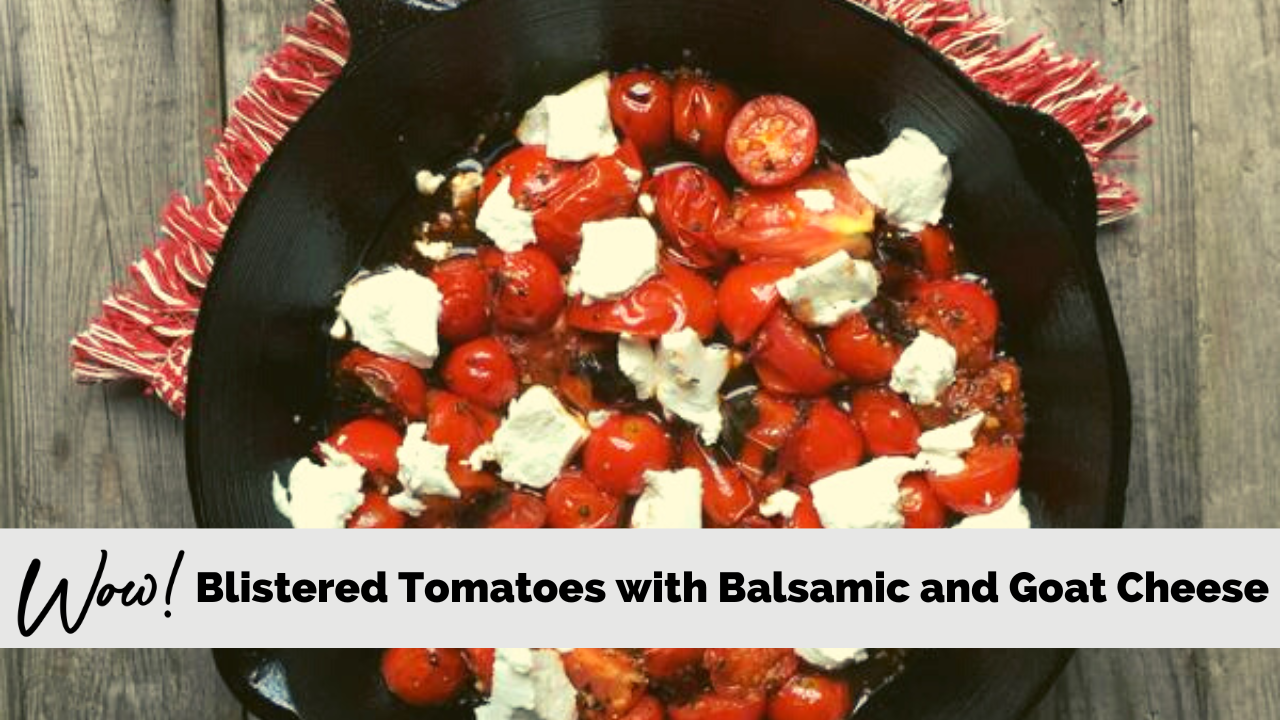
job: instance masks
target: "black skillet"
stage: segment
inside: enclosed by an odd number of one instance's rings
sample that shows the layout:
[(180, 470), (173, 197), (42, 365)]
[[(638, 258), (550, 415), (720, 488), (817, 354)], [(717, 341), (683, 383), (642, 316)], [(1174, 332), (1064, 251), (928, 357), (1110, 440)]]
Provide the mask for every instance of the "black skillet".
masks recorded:
[[(411, 196), (413, 172), (453, 161), (497, 111), (518, 112), (547, 92), (559, 90), (601, 68), (693, 64), (746, 87), (786, 92), (815, 109), (826, 137), (842, 157), (877, 151), (903, 127), (920, 128), (952, 159), (955, 178), (947, 209), (971, 261), (995, 286), (1005, 324), (1003, 342), (1023, 365), (1031, 424), (1024, 449), (1023, 487), (1038, 527), (1115, 527), (1122, 521), (1130, 436), (1130, 409), (1126, 370), (1096, 255), (1095, 191), (1083, 152), (1067, 131), (1040, 114), (1006, 106), (980, 90), (941, 56), (875, 14), (843, 0), (475, 0), (444, 14), (411, 0), (338, 0), (354, 32), (353, 58), (342, 78), (279, 146), (239, 208), (204, 300), (192, 360), (187, 432), (188, 469), (197, 520), (207, 527), (272, 527), (285, 525), (272, 508), (268, 478), (306, 450), (324, 431), (329, 320), (334, 296)], [(902, 678), (874, 698), (858, 718), (984, 720), (1019, 717), (1039, 698), (1068, 659), (1069, 650), (985, 650), (917, 651)], [(376, 651), (225, 650), (216, 652), (217, 665), (236, 694), (262, 718), (415, 718), (389, 698), (377, 680)]]

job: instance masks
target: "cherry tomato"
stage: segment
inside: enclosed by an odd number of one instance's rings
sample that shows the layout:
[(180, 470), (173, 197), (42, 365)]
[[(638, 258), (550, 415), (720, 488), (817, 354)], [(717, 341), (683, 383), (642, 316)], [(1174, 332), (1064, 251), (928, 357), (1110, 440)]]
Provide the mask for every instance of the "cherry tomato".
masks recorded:
[(729, 125), (742, 103), (740, 96), (728, 85), (714, 80), (689, 73), (685, 73), (676, 78), (673, 90), (673, 131), (675, 141), (693, 149), (705, 160), (714, 161), (724, 157), (724, 146)]
[(799, 529), (819, 529), (823, 527), (819, 515), (813, 502), (811, 492), (806, 488), (795, 487), (791, 489), (801, 497), (791, 516), (782, 523), (784, 528)]
[(581, 693), (580, 707), (585, 709), (589, 718), (617, 718), (628, 712), (645, 696), (646, 678), (639, 668), (637, 660), (622, 650), (610, 648), (577, 648), (562, 656), (564, 669), (571, 682)]
[(806, 486), (831, 474), (856, 467), (864, 457), (864, 442), (858, 427), (828, 399), (822, 398), (811, 405), (804, 421), (787, 442), (782, 454), (782, 465), (788, 469), (793, 480)]
[(436, 265), (431, 271), (431, 277), (442, 295), (441, 310), (438, 322), (438, 332), (441, 338), (451, 343), (461, 343), (481, 335), (488, 331), (490, 323), (491, 296), (490, 277), (477, 257), (455, 257)]
[(349, 456), (369, 471), (395, 476), (399, 467), (396, 452), (402, 441), (401, 433), (391, 424), (378, 418), (366, 417), (351, 421), (342, 426), (327, 439), (326, 443), (335, 449)]
[(681, 166), (659, 174), (647, 182), (643, 192), (653, 198), (655, 220), (665, 240), (664, 251), (680, 262), (693, 268), (704, 269), (723, 265), (730, 259), (732, 252), (716, 244), (713, 231), (721, 216), (727, 213), (730, 205), (729, 195), (717, 179), (704, 169), (694, 166)]
[(429, 393), (428, 402), (427, 439), (434, 443), (447, 446), (449, 460), (467, 460), (477, 447), (491, 439), (500, 422), (496, 415), (452, 393), (437, 390)]
[(780, 280), (794, 273), (798, 266), (786, 260), (767, 259), (736, 265), (725, 274), (717, 290), (717, 306), (721, 323), (730, 334), (736, 344), (742, 344), (754, 336), (780, 302), (780, 296), (775, 284)]
[(425, 403), (426, 385), (421, 373), (413, 366), (405, 362), (377, 354), (363, 348), (355, 348), (344, 355), (338, 366), (338, 376), (350, 377), (367, 389), (373, 396), (390, 405), (405, 418), (413, 420), (422, 419), (425, 415)]
[(956, 475), (930, 476), (930, 485), (940, 501), (954, 511), (966, 514), (978, 514), (987, 513), (1002, 506), (1017, 489), (1020, 469), (1020, 455), (1016, 446), (980, 444), (965, 455), (966, 469)]
[(662, 425), (649, 416), (639, 415), (613, 414), (599, 427), (592, 430), (583, 448), (583, 469), (587, 477), (601, 489), (618, 496), (639, 494), (644, 488), (644, 473), (649, 470), (665, 470), (670, 466), (672, 457), (671, 440)]
[(667, 80), (657, 73), (649, 71), (635, 71), (617, 75), (610, 84), (609, 101), (610, 113), (614, 124), (622, 131), (623, 135), (633, 141), (643, 155), (652, 156), (662, 152), (670, 144), (672, 131), (672, 90)]
[(486, 408), (499, 409), (516, 396), (519, 389), (516, 365), (505, 347), (493, 337), (485, 337), (470, 341), (455, 348), (449, 355), (442, 370), (442, 377), (449, 390)]
[(681, 463), (684, 467), (697, 469), (701, 473), (703, 490), (702, 501), (703, 513), (714, 527), (733, 527), (757, 505), (750, 485), (736, 467), (724, 464), (716, 456), (714, 451), (703, 447), (693, 434), (686, 434), (681, 441)]
[(872, 384), (883, 382), (890, 378), (893, 368), (901, 354), (901, 348), (871, 328), (865, 317), (860, 313), (855, 313), (828, 331), (825, 336), (826, 346), (834, 365), (857, 383)]
[(618, 300), (584, 304), (580, 298), (571, 303), (567, 315), (569, 325), (578, 329), (598, 333), (626, 333), (650, 339), (656, 339), (667, 333), (687, 327), (693, 328), (704, 339), (714, 332), (716, 324), (716, 289), (698, 273), (671, 262), (661, 264), (661, 272)]
[(921, 246), (923, 259), (923, 266), (927, 277), (932, 280), (943, 280), (951, 278), (956, 273), (955, 252), (951, 232), (946, 228), (939, 226), (928, 226), (918, 234)]
[(849, 686), (844, 680), (820, 675), (804, 674), (791, 678), (770, 700), (768, 706), (768, 720), (844, 720), (854, 708)]
[(665, 711), (662, 702), (652, 695), (645, 695), (633, 706), (634, 707), (619, 719), (622, 720), (662, 720), (665, 716)]
[(903, 479), (900, 484), (900, 498), (899, 507), (904, 517), (904, 527), (915, 529), (941, 528), (945, 526), (947, 513), (945, 507), (937, 496), (928, 480), (918, 475), (912, 475)]
[(494, 269), (497, 290), (494, 311), (496, 325), (508, 331), (530, 334), (542, 333), (554, 325), (565, 304), (565, 291), (562, 277), (555, 263), (549, 255), (536, 248), (526, 248), (514, 253), (486, 253), (483, 257), (485, 263)]
[(579, 472), (568, 469), (547, 488), (546, 497), (549, 526), (555, 528), (597, 528), (618, 526), (620, 503), (616, 497), (603, 491)]
[[(715, 241), (720, 246), (737, 250), (744, 259), (768, 257), (785, 259), (807, 265), (821, 260), (840, 250), (845, 250), (855, 257), (869, 257), (872, 247), (868, 235), (874, 228), (875, 208), (861, 196), (843, 171), (832, 169), (821, 169), (810, 172), (792, 185), (784, 188), (762, 188), (739, 191), (734, 198), (728, 213), (722, 217), (714, 232)], [(796, 191), (826, 191), (832, 198), (832, 209), (810, 209)]]
[(736, 114), (728, 127), (725, 151), (730, 163), (746, 182), (757, 187), (775, 187), (789, 183), (802, 175), (813, 165), (819, 140), (817, 122), (809, 110), (801, 103), (789, 97), (780, 95), (766, 95), (749, 100)]
[(671, 720), (762, 720), (766, 711), (766, 701), (763, 695), (755, 695), (744, 697), (728, 696), (712, 692), (703, 695), (684, 705), (670, 706), (668, 710)]
[(962, 367), (980, 367), (990, 362), (994, 354), (994, 343), (998, 325), (998, 307), (989, 292), (978, 283), (966, 280), (928, 282), (915, 290), (915, 296), (908, 310), (908, 317), (913, 324), (949, 342), (957, 350), (958, 362)]
[(667, 683), (674, 683), (697, 674), (701, 671), (704, 648), (644, 648), (642, 652), (643, 662), (646, 673), (652, 680)]
[(381, 662), (381, 671), (383, 679), (391, 693), (407, 704), (414, 706), (438, 705), (448, 702), (458, 694), (468, 678), (469, 674), (461, 652), (451, 648), (391, 648), (384, 651)]
[(495, 529), (534, 529), (546, 526), (548, 511), (542, 499), (522, 492), (511, 492), (487, 512), (484, 518), (484, 527)]
[(784, 310), (778, 307), (765, 323), (758, 335), (753, 347), (753, 364), (762, 384), (772, 391), (784, 394), (814, 396), (823, 395), (842, 380), (840, 373), (830, 366), (821, 347), (809, 332)]
[(537, 246), (547, 252), (563, 267), (570, 267), (576, 259), (581, 243), (581, 226), (587, 222), (619, 217), (629, 214), (634, 206), (645, 171), (644, 165), (634, 144), (627, 139), (614, 155), (595, 158), (581, 165), (573, 182), (565, 191), (556, 195), (540, 210), (534, 212), (534, 229), (538, 239)]
[(364, 501), (347, 520), (346, 527), (358, 529), (393, 529), (405, 527), (406, 522), (405, 515), (391, 506), (386, 496), (378, 492), (365, 492)]
[(855, 393), (852, 399), (852, 416), (862, 432), (868, 450), (872, 456), (899, 455), (913, 455), (919, 450), (918, 441), (921, 431), (919, 423), (909, 404), (895, 393), (882, 388), (865, 388)]
[(961, 371), (954, 382), (942, 395), (939, 405), (919, 407), (917, 412), (926, 427), (938, 427), (964, 419), (981, 411), (986, 415), (978, 435), (992, 442), (1020, 442), (1024, 434), (1026, 421), (1020, 371), (1016, 363), (1007, 359), (1001, 359), (978, 371)]
[(478, 688), (485, 693), (490, 692), (496, 655), (496, 648), (464, 648), (463, 652), (466, 662), (477, 681)]
[(576, 180), (578, 167), (576, 163), (554, 160), (548, 157), (544, 145), (519, 146), (498, 160), (485, 174), (481, 192), (481, 203), (485, 200), (505, 178), (510, 178), (509, 192), (519, 207), (531, 212), (536, 212), (547, 205), (552, 198), (566, 191)]
[(709, 672), (711, 686), (718, 694), (734, 696), (749, 696), (772, 693), (799, 670), (800, 660), (793, 650), (786, 648), (708, 648), (704, 657), (704, 663)]
[[(771, 459), (783, 446), (802, 418), (799, 408), (794, 401), (762, 391), (756, 393), (752, 399), (752, 404), (756, 414), (756, 422), (746, 434), (744, 443), (736, 464), (747, 476), (758, 483), (765, 475), (771, 465)], [(763, 488), (756, 484), (762, 498), (767, 496), (769, 488)]]

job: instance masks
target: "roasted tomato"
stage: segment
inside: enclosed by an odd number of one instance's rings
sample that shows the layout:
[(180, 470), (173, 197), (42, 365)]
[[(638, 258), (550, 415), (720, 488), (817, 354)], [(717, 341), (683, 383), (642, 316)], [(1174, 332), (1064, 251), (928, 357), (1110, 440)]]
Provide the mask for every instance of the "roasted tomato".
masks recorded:
[(856, 383), (873, 384), (886, 381), (890, 378), (893, 368), (902, 353), (900, 347), (871, 328), (865, 317), (860, 313), (855, 313), (828, 331), (825, 336), (826, 346), (834, 365)]
[(464, 658), (476, 679), (478, 688), (481, 692), (488, 693), (491, 689), (496, 653), (496, 648), (463, 648)]
[(426, 384), (420, 372), (409, 363), (379, 355), (363, 348), (355, 348), (342, 357), (337, 369), (339, 378), (348, 378), (358, 383), (375, 397), (391, 406), (406, 419), (417, 420), (424, 418), (426, 411), (425, 404)]
[(580, 298), (571, 303), (567, 315), (568, 322), (573, 327), (590, 332), (615, 334), (626, 333), (651, 339), (688, 327), (692, 328), (702, 337), (708, 337), (714, 332), (716, 324), (716, 289), (698, 273), (671, 262), (663, 262), (660, 274), (648, 280), (619, 300), (584, 304)]
[(455, 394), (443, 391), (432, 391), (428, 396), (427, 440), (448, 447), (448, 470), (452, 479), (466, 497), (497, 488), (497, 480), (490, 473), (472, 469), (465, 462), (479, 445), (489, 441), (499, 425), (499, 419), (495, 414)]
[(1020, 442), (1024, 434), (1026, 420), (1019, 367), (1012, 360), (1000, 359), (980, 370), (959, 372), (955, 381), (943, 394), (938, 405), (918, 408), (917, 412), (926, 427), (933, 428), (956, 422), (979, 412), (986, 414), (978, 436), (993, 443)]
[(610, 85), (609, 100), (610, 113), (614, 124), (635, 144), (642, 155), (651, 157), (665, 150), (672, 140), (672, 91), (670, 85), (664, 77), (657, 73), (649, 71), (634, 71), (621, 74), (613, 78)]
[(491, 288), (489, 275), (477, 257), (456, 257), (445, 261), (432, 268), (431, 276), (442, 296), (440, 316), (438, 322), (438, 331), (441, 338), (451, 343), (461, 343), (484, 334), (489, 329), (491, 309)]
[(449, 390), (484, 407), (495, 410), (500, 409), (516, 396), (519, 389), (516, 365), (505, 347), (493, 337), (485, 337), (470, 341), (455, 348), (448, 356), (442, 370), (442, 377)]
[(605, 648), (577, 648), (562, 656), (565, 671), (572, 683), (583, 696), (580, 705), (589, 719), (619, 718), (633, 708), (646, 694), (647, 681), (635, 658), (619, 649)]
[(927, 277), (932, 280), (942, 280), (950, 278), (955, 275), (956, 271), (955, 251), (951, 233), (948, 229), (940, 226), (928, 226), (918, 234), (921, 247), (923, 268)]
[(673, 134), (677, 142), (693, 149), (705, 160), (714, 161), (724, 157), (724, 147), (729, 125), (742, 103), (738, 93), (726, 84), (690, 73), (683, 73), (676, 79), (673, 89)]
[(722, 216), (729, 211), (730, 201), (728, 194), (718, 180), (704, 169), (694, 166), (680, 166), (661, 173), (646, 183), (643, 192), (653, 201), (653, 216), (665, 240), (664, 251), (683, 264), (700, 269), (721, 266), (731, 258), (732, 252), (716, 244), (713, 231)]
[(793, 650), (786, 648), (708, 648), (703, 660), (708, 670), (712, 687), (719, 694), (731, 696), (754, 696), (773, 693), (799, 670), (800, 660)]
[(663, 720), (665, 713), (663, 704), (655, 697), (651, 695), (644, 695), (626, 714), (622, 716), (621, 720)]
[(852, 712), (853, 703), (848, 684), (844, 680), (820, 675), (794, 675), (770, 700), (768, 706), (768, 720), (843, 720)]
[(495, 529), (534, 529), (543, 527), (547, 524), (548, 510), (541, 498), (521, 492), (511, 492), (499, 500), (486, 514), (484, 520), (484, 527)]
[(346, 524), (346, 528), (367, 529), (395, 529), (404, 527), (406, 523), (406, 516), (391, 506), (386, 496), (378, 492), (365, 492), (364, 501), (349, 518)]
[(762, 384), (773, 392), (793, 395), (818, 396), (825, 393), (842, 380), (841, 374), (829, 365), (825, 354), (816, 339), (785, 310), (779, 308), (767, 319), (752, 348), (753, 364)]
[(544, 332), (554, 325), (565, 304), (564, 284), (558, 268), (549, 255), (536, 248), (527, 248), (514, 253), (489, 252), (483, 255), (484, 263), (493, 269), (497, 290), (494, 309), (495, 321), (500, 328), (513, 332), (532, 334)]
[(790, 473), (791, 478), (796, 482), (806, 486), (831, 474), (856, 467), (862, 460), (864, 453), (864, 444), (861, 433), (856, 425), (828, 399), (822, 398), (810, 405), (804, 421), (788, 440), (782, 454), (782, 464)]
[(620, 503), (618, 498), (604, 491), (576, 470), (565, 470), (548, 488), (546, 494), (548, 525), (554, 528), (589, 528), (618, 527)]
[(813, 503), (811, 492), (806, 488), (795, 487), (791, 489), (801, 497), (791, 517), (784, 520), (782, 527), (796, 529), (819, 529), (823, 527), (819, 516)]
[(851, 401), (853, 418), (861, 430), (868, 450), (872, 456), (899, 455), (912, 455), (919, 451), (918, 441), (921, 431), (919, 422), (908, 403), (895, 393), (882, 388), (865, 388), (855, 393)]
[(743, 344), (754, 336), (781, 300), (776, 284), (780, 280), (794, 273), (798, 266), (786, 260), (767, 259), (736, 265), (726, 273), (717, 289), (717, 305), (720, 321), (736, 344)]
[(855, 257), (864, 258), (870, 255), (872, 247), (868, 234), (874, 228), (875, 210), (857, 191), (845, 173), (835, 169), (819, 169), (811, 172), (789, 187), (741, 190), (734, 198), (729, 213), (716, 225), (715, 238), (718, 245), (738, 251), (744, 259), (770, 257), (784, 259), (807, 265), (819, 261), (840, 250), (845, 250)]
[(965, 468), (961, 473), (941, 476), (930, 476), (930, 483), (939, 500), (951, 509), (964, 514), (984, 514), (1002, 506), (1017, 491), (1020, 465), (1020, 454), (1016, 446), (980, 444), (965, 455)]
[(900, 484), (900, 499), (899, 506), (904, 518), (904, 527), (912, 529), (920, 529), (941, 528), (945, 526), (947, 514), (946, 508), (938, 498), (929, 481), (922, 476), (912, 475), (903, 479)]
[(722, 463), (713, 450), (703, 447), (692, 433), (685, 435), (681, 441), (681, 466), (699, 470), (702, 476), (703, 493), (702, 498), (703, 513), (714, 527), (733, 527), (756, 505), (751, 486), (736, 467)]
[(704, 648), (645, 648), (642, 652), (644, 668), (648, 676), (656, 683), (683, 687), (690, 679), (697, 680), (703, 671), (702, 662)]
[(392, 476), (396, 475), (399, 465), (395, 454), (402, 441), (401, 432), (388, 422), (372, 417), (365, 417), (348, 422), (332, 434), (326, 441), (329, 446), (349, 456), (369, 471)]
[(908, 310), (908, 319), (918, 327), (946, 340), (956, 349), (959, 364), (963, 367), (981, 367), (992, 361), (996, 333), (998, 328), (998, 307), (989, 292), (981, 284), (966, 280), (929, 282), (917, 288), (914, 298)]
[(637, 495), (644, 489), (644, 472), (670, 468), (672, 456), (671, 439), (662, 425), (647, 415), (614, 414), (591, 432), (583, 448), (583, 469), (587, 477), (601, 489), (618, 496)]
[[(803, 418), (796, 401), (774, 395), (766, 391), (756, 392), (751, 400), (755, 421), (751, 428), (744, 434), (743, 445), (736, 463), (746, 476), (753, 481), (762, 498), (775, 488), (765, 486), (761, 481), (773, 466), (773, 459)], [(781, 479), (776, 484), (781, 487)]]
[(743, 697), (725, 695), (713, 692), (699, 696), (687, 704), (669, 707), (670, 720), (762, 720), (766, 711), (766, 701), (764, 695), (755, 695)]
[(406, 704), (414, 706), (426, 706), (443, 704), (453, 699), (464, 686), (470, 676), (460, 650), (449, 648), (391, 648), (384, 651), (381, 663), (381, 674), (389, 691)]
[(734, 117), (728, 129), (725, 150), (729, 162), (746, 182), (757, 187), (774, 187), (784, 185), (797, 179), (813, 166), (819, 139), (817, 121), (805, 106), (792, 98), (780, 95), (765, 95), (753, 99), (745, 104)]

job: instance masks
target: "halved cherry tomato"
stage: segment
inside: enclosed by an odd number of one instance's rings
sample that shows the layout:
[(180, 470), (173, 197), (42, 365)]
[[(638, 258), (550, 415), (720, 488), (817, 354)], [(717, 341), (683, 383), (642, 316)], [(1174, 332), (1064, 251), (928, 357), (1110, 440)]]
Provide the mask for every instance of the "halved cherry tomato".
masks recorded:
[(381, 419), (370, 417), (365, 417), (350, 421), (331, 434), (326, 443), (335, 449), (349, 456), (369, 471), (394, 476), (399, 468), (396, 452), (402, 441), (401, 433), (396, 427)]
[(864, 388), (854, 394), (851, 401), (853, 418), (861, 430), (869, 452), (873, 456), (900, 455), (913, 455), (919, 450), (918, 441), (921, 431), (919, 423), (909, 404), (895, 393), (883, 388)]
[(994, 343), (998, 325), (999, 310), (995, 301), (987, 290), (979, 283), (967, 280), (928, 282), (916, 289), (914, 298), (908, 309), (908, 319), (918, 327), (944, 339), (956, 349), (959, 363), (962, 367), (980, 367), (990, 362), (994, 354)]
[(683, 467), (696, 469), (702, 474), (702, 505), (704, 514), (714, 527), (733, 527), (757, 505), (752, 488), (736, 467), (724, 464), (716, 456), (714, 450), (703, 447), (691, 432), (681, 439), (681, 463)]
[(699, 696), (687, 704), (672, 706), (667, 709), (671, 720), (762, 720), (766, 711), (766, 701), (764, 695), (755, 695), (744, 697), (728, 696), (713, 692)]
[(862, 460), (864, 453), (864, 441), (857, 426), (826, 397), (813, 402), (804, 421), (789, 439), (782, 453), (782, 465), (790, 471), (791, 478), (796, 482), (806, 486), (831, 474), (856, 467)]
[(791, 678), (770, 700), (768, 706), (768, 720), (844, 720), (854, 708), (848, 684), (845, 680), (820, 675), (804, 674)]
[(716, 301), (715, 288), (698, 273), (671, 262), (663, 262), (660, 274), (650, 279), (620, 299), (586, 305), (580, 298), (571, 303), (567, 315), (568, 325), (583, 330), (600, 333), (626, 333), (650, 339), (687, 327), (693, 328), (701, 337), (708, 337), (714, 332), (716, 324)]
[(945, 507), (937, 496), (928, 480), (918, 475), (911, 475), (900, 481), (900, 495), (899, 508), (904, 516), (904, 528), (920, 529), (941, 528), (945, 526), (947, 513)]
[[(734, 197), (730, 210), (717, 225), (714, 233), (717, 244), (738, 251), (745, 259), (766, 257), (779, 258), (809, 265), (843, 249), (858, 258), (869, 257), (872, 247), (868, 233), (874, 229), (875, 209), (857, 191), (845, 173), (834, 169), (821, 169), (810, 172), (792, 185), (782, 188), (763, 188), (741, 191)], [(831, 194), (833, 209), (819, 211), (808, 207), (795, 191), (824, 191)]]
[(800, 177), (813, 165), (819, 140), (817, 123), (811, 112), (800, 102), (784, 95), (764, 95), (748, 101), (735, 115), (728, 128), (725, 150), (729, 162), (746, 182), (757, 187), (775, 187), (786, 184)]
[(619, 720), (663, 720), (665, 713), (663, 703), (652, 695), (645, 695), (624, 715)]
[(448, 356), (442, 370), (442, 377), (449, 390), (484, 407), (491, 409), (499, 409), (516, 396), (519, 389), (516, 365), (505, 347), (494, 337), (486, 337), (472, 340), (455, 348)]
[(608, 648), (577, 648), (562, 656), (565, 673), (581, 694), (580, 707), (584, 709), (588, 718), (618, 718), (632, 709), (646, 694), (647, 681), (636, 659), (620, 649)]
[(619, 500), (615, 496), (603, 491), (579, 472), (574, 470), (566, 470), (547, 488), (546, 499), (549, 526), (555, 528), (588, 528), (617, 527), (619, 519)]
[(478, 688), (486, 694), (490, 692), (496, 655), (496, 648), (464, 648), (463, 653), (466, 661), (477, 681)]
[(1002, 506), (1017, 490), (1020, 466), (1020, 454), (1016, 446), (980, 444), (965, 455), (965, 470), (958, 474), (941, 476), (930, 475), (930, 483), (939, 500), (951, 509), (964, 514), (978, 514), (987, 513)]
[(425, 415), (426, 383), (417, 368), (405, 362), (377, 354), (363, 348), (355, 348), (342, 357), (337, 369), (340, 377), (350, 377), (367, 389), (372, 395), (395, 408), (405, 418), (413, 420), (422, 419)]
[(731, 696), (755, 696), (772, 693), (780, 687), (799, 670), (800, 660), (793, 650), (788, 648), (708, 648), (704, 657), (704, 664), (708, 670), (711, 684), (716, 693)]
[(670, 85), (664, 77), (657, 73), (649, 71), (634, 71), (615, 76), (610, 83), (609, 104), (612, 121), (622, 131), (623, 135), (633, 141), (644, 156), (652, 156), (662, 152), (670, 144), (672, 132), (672, 93)]
[(823, 526), (813, 501), (811, 492), (806, 488), (795, 487), (791, 489), (801, 497), (791, 517), (785, 520), (782, 527), (796, 529), (821, 529)]
[(417, 706), (438, 705), (452, 700), (464, 686), (469, 674), (461, 652), (452, 648), (391, 648), (384, 651), (381, 662), (381, 671), (385, 684), (392, 694), (408, 705)]
[(825, 336), (826, 347), (834, 365), (857, 383), (872, 384), (886, 381), (890, 378), (893, 368), (901, 354), (901, 347), (875, 331), (861, 313), (855, 313), (828, 331)]
[(721, 266), (731, 258), (733, 252), (716, 244), (713, 231), (721, 216), (729, 211), (730, 196), (717, 179), (704, 169), (694, 166), (681, 166), (661, 173), (646, 183), (643, 191), (653, 199), (656, 222), (665, 240), (664, 251), (680, 262), (694, 268), (707, 268)]
[(923, 266), (927, 277), (932, 280), (941, 280), (948, 279), (955, 275), (956, 271), (954, 243), (950, 232), (947, 228), (939, 226), (928, 226), (918, 235), (922, 250)]
[(391, 506), (386, 496), (378, 492), (365, 492), (364, 501), (347, 520), (346, 527), (360, 529), (393, 529), (405, 527), (406, 522), (405, 515)]
[(459, 343), (482, 335), (489, 329), (491, 300), (490, 277), (476, 257), (455, 257), (436, 265), (431, 271), (431, 278), (438, 288), (442, 296), (438, 330), (441, 338), (452, 343)]
[(776, 259), (765, 259), (736, 265), (726, 273), (717, 289), (717, 306), (721, 323), (738, 345), (744, 343), (754, 336), (780, 302), (780, 296), (776, 286), (776, 282), (794, 273), (798, 266), (789, 261)]
[(821, 347), (811, 334), (783, 309), (777, 308), (763, 326), (753, 346), (753, 364), (762, 384), (772, 391), (783, 394), (817, 396), (824, 394), (843, 379), (841, 374), (829, 365)]
[(546, 526), (548, 511), (543, 500), (535, 496), (521, 492), (511, 492), (487, 512), (484, 519), (484, 527), (492, 529), (534, 529)]
[(613, 414), (601, 425), (591, 431), (583, 450), (583, 469), (587, 477), (601, 489), (618, 496), (638, 495), (644, 489), (644, 472), (651, 470), (664, 470), (671, 466), (672, 450), (670, 437), (662, 425), (648, 415)]
[(726, 84), (690, 73), (684, 73), (675, 79), (673, 90), (673, 127), (674, 137), (677, 142), (693, 149), (705, 160), (714, 161), (724, 157), (724, 147), (729, 124), (743, 102), (738, 93)]
[(644, 668), (648, 676), (655, 681), (665, 683), (678, 683), (692, 676), (698, 675), (702, 669), (703, 648), (643, 648), (642, 653)]
[(497, 289), (493, 316), (499, 327), (509, 331), (528, 334), (541, 333), (553, 326), (565, 305), (565, 294), (563, 280), (554, 260), (546, 253), (536, 248), (526, 248), (514, 253), (486, 253), (482, 255), (483, 262), (493, 269)]

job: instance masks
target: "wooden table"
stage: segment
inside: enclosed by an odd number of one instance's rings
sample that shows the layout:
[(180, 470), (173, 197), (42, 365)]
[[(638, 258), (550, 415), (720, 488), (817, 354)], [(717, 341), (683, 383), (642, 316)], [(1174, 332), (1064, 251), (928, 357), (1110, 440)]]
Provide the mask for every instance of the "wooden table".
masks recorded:
[[(0, 4), (0, 140), (3, 210), (0, 298), (0, 527), (179, 527), (193, 524), (184, 478), (180, 424), (157, 403), (122, 389), (77, 389), (68, 380), (66, 343), (154, 231), (156, 214), (173, 187), (194, 191), (215, 129), (262, 53), (275, 45), (282, 21), (302, 16), (307, 0), (6, 0)], [(1016, 33), (1042, 28), (1070, 49), (1104, 58), (1106, 68), (1151, 104), (1160, 123), (1136, 145), (1142, 159), (1129, 171), (1145, 198), (1143, 217), (1102, 233), (1101, 257), (1124, 340), (1133, 381), (1135, 430), (1128, 518), (1135, 527), (1268, 526), (1280, 520), (1276, 452), (1280, 436), (1274, 389), (1280, 387), (1278, 246), (1270, 236), (1280, 224), (1280, 53), (1280, 14), (1273, 3), (1202, 0), (989, 0), (988, 7), (1017, 19)], [(0, 653), (0, 716), (17, 720), (95, 718), (236, 718), (241, 712), (216, 677), (207, 652), (196, 650), (54, 650)], [(1266, 651), (1083, 651), (1033, 717), (1037, 719), (1280, 718), (1280, 655)]]

